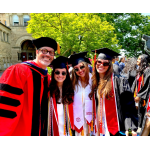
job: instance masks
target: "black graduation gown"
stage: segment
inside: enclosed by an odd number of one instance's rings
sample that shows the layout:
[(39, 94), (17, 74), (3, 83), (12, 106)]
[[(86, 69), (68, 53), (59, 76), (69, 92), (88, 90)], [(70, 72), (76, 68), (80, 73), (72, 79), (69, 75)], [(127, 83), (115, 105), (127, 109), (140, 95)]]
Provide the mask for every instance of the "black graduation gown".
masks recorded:
[[(117, 109), (118, 118), (120, 131), (121, 131), (125, 132), (126, 130), (131, 129), (135, 131), (137, 130), (138, 124), (138, 117), (136, 111), (134, 99), (132, 94), (131, 89), (128, 82), (125, 78), (121, 77), (117, 77), (115, 74), (113, 77), (114, 81), (114, 85), (116, 97)], [(96, 97), (96, 106), (98, 106), (98, 100)]]
[(127, 77), (130, 87), (132, 87), (132, 85), (135, 79), (136, 75), (136, 70), (129, 70), (127, 76)]
[(113, 64), (113, 71), (116, 76), (120, 76), (120, 72), (119, 67), (117, 64)]
[[(148, 68), (144, 71), (143, 76), (144, 74), (144, 85), (137, 94), (138, 98), (139, 96), (140, 98), (138, 109), (138, 127), (142, 128), (141, 129), (139, 136), (140, 135), (141, 135), (143, 131), (146, 121), (147, 117), (145, 114), (147, 113), (147, 109), (149, 96), (150, 90), (150, 68)], [(132, 88), (131, 88), (133, 93), (134, 93), (136, 86), (136, 78), (132, 86)], [(144, 107), (142, 106), (143, 102), (144, 99), (146, 101), (146, 105)]]

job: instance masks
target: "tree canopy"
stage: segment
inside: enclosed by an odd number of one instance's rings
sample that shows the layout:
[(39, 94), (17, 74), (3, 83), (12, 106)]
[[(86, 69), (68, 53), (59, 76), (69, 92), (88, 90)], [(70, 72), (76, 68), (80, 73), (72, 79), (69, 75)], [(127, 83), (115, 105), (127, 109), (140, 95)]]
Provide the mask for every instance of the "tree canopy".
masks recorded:
[(94, 55), (90, 51), (93, 50), (105, 47), (110, 48), (118, 53), (121, 48), (121, 47), (118, 43), (117, 37), (115, 33), (115, 29), (113, 25), (112, 25), (106, 20), (101, 20), (101, 16), (100, 18), (97, 14), (87, 13), (31, 13), (31, 19), (28, 23), (27, 30), (28, 33), (32, 34), (33, 39), (34, 38), (45, 37), (50, 37), (55, 39), (61, 46), (61, 55), (68, 56), (74, 52), (76, 52), (89, 51), (88, 56), (91, 57)]
[(144, 52), (144, 46), (142, 40), (142, 36), (143, 34), (150, 35), (150, 18), (147, 16), (145, 16), (140, 13), (98, 13), (100, 14), (96, 14), (101, 18), (102, 21), (108, 21), (113, 27), (114, 25), (115, 31), (114, 31), (117, 35), (117, 39), (119, 40), (118, 44), (123, 46), (121, 48), (126, 50), (126, 55), (131, 56), (137, 56)]

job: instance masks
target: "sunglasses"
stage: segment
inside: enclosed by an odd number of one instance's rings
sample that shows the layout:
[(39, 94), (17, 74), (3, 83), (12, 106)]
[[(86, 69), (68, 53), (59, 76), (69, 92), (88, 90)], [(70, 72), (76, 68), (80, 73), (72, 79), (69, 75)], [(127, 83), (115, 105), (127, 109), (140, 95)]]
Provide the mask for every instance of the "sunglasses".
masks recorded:
[(48, 53), (52, 56), (56, 55), (55, 54), (55, 52), (53, 51), (49, 51), (46, 49), (40, 49), (40, 50), (43, 54), (47, 54)]
[(103, 66), (109, 66), (110, 64), (110, 62), (103, 62), (99, 60), (95, 62), (97, 63), (95, 64), (99, 65), (103, 64)]
[(53, 72), (57, 75), (62, 74), (64, 77), (67, 73), (64, 71), (62, 71), (62, 73), (59, 71), (58, 71)]
[(77, 73), (79, 70), (80, 67), (80, 71), (81, 70), (84, 68), (86, 67), (83, 65), (81, 66), (78, 68), (74, 68), (74, 69)]

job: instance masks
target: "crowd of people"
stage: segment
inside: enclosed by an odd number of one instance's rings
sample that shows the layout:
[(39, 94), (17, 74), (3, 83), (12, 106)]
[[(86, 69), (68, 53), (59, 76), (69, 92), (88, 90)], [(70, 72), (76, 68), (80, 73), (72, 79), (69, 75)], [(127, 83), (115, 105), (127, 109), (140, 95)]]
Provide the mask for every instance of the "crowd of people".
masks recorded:
[[(2, 75), (0, 79), (0, 136), (53, 136), (148, 136), (150, 132), (150, 82), (150, 66), (149, 68), (150, 57), (148, 53), (140, 55), (138, 59), (134, 58), (119, 57), (117, 56), (121, 55), (108, 48), (104, 48), (92, 50), (94, 61), (93, 66), (90, 59), (86, 57), (87, 52), (74, 53), (68, 57), (59, 56), (54, 60), (55, 51), (60, 52), (60, 46), (54, 39), (46, 37), (41, 37), (32, 41), (36, 48), (36, 59), (10, 66)], [(47, 69), (48, 65), (52, 67), (52, 72), (49, 76)]]

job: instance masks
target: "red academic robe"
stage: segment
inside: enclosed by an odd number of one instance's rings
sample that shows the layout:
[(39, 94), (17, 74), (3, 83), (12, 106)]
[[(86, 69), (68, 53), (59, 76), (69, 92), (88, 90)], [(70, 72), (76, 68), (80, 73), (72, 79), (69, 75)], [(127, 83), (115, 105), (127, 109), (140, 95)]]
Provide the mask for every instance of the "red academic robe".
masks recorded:
[(9, 136), (15, 136), (46, 135), (47, 133), (47, 114), (46, 116), (48, 109), (48, 87), (50, 79), (50, 77), (47, 73), (47, 71), (40, 68), (39, 67), (35, 62), (31, 61), (29, 62), (25, 62), (23, 63), (10, 66), (3, 74), (0, 79), (0, 136), (6, 135)]

